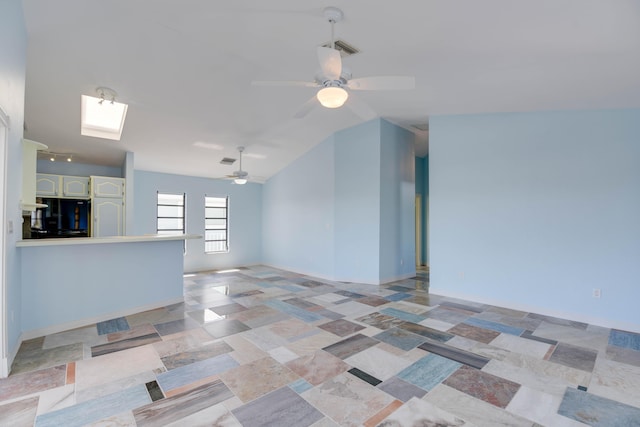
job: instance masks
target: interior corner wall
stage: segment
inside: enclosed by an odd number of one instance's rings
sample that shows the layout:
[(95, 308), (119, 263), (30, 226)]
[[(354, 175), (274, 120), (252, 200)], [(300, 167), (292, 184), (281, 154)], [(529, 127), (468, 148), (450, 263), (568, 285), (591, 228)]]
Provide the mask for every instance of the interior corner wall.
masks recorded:
[(419, 237), (421, 241), (421, 248), (422, 248), (420, 261), (421, 265), (429, 265), (429, 249), (428, 245), (429, 241), (428, 227), (429, 195), (429, 157), (428, 155), (423, 158), (421, 157), (415, 157), (415, 193), (420, 196), (420, 200), (421, 218), (419, 219), (421, 223), (421, 236)]
[(5, 174), (5, 221), (13, 223), (13, 230), (12, 234), (3, 224), (4, 234), (4, 270), (6, 291), (3, 314), (2, 326), (6, 326), (4, 339), (6, 344), (6, 353), (1, 357), (10, 357), (16, 352), (19, 345), (22, 328), (20, 321), (22, 317), (21, 308), (22, 302), (20, 256), (15, 244), (21, 237), (20, 233), (22, 218), (19, 206), (22, 184), (22, 139), (23, 135), (25, 80), (27, 37), (21, 1), (17, 0), (0, 1), (0, 104), (10, 119), (10, 125), (7, 141), (5, 165), (0, 166), (0, 172)]
[(381, 175), (381, 129), (380, 120), (376, 119), (338, 132), (334, 135), (335, 139), (335, 277), (341, 281), (375, 284), (380, 283), (380, 211), (381, 197), (380, 189)]
[(415, 267), (416, 251), (415, 242), (416, 235), (415, 220), (415, 163), (414, 136), (411, 132), (390, 123), (385, 120), (380, 120), (380, 221), (378, 226), (380, 231), (379, 254), (379, 282), (383, 283), (414, 276), (416, 271)]
[[(134, 235), (155, 234), (157, 230), (157, 192), (180, 194), (186, 193), (186, 233), (199, 235), (204, 238), (186, 240), (186, 251), (184, 259), (184, 270), (188, 272), (203, 271), (255, 264), (262, 262), (262, 219), (262, 184), (248, 183), (244, 185), (232, 185), (230, 181), (136, 170), (134, 174), (134, 217), (133, 221)], [(204, 241), (205, 229), (205, 213), (204, 196), (229, 196), (229, 251), (225, 253), (206, 254)]]
[[(431, 292), (468, 298), (607, 326), (640, 331), (637, 303), (640, 299), (640, 288), (637, 284), (640, 276), (640, 143), (640, 110), (612, 110), (608, 111), (577, 111), (430, 117), (430, 146), (429, 163)], [(601, 289), (601, 298), (593, 298), (593, 289)]]
[(263, 237), (262, 241), (263, 262), (268, 265), (322, 278), (333, 279), (334, 273), (334, 137), (330, 136), (270, 179), (263, 186)]

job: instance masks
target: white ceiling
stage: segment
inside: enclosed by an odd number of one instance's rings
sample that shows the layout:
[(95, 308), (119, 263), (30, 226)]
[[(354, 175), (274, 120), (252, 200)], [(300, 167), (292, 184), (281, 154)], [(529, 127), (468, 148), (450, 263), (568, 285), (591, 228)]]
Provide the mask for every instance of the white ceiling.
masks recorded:
[[(315, 93), (312, 88), (297, 87), (285, 88), (251, 86), (253, 80), (312, 80), (318, 69), (316, 47), (330, 40), (330, 27), (321, 14), (326, 5), (342, 8), (346, 18), (336, 26), (336, 35), (362, 51), (344, 61), (355, 77), (378, 75), (414, 75), (417, 88), (412, 91), (358, 92), (358, 96), (382, 117), (406, 127), (427, 123), (429, 115), (548, 110), (640, 107), (640, 0), (393, 0), (271, 0), (267, 1), (157, 0), (23, 0), (29, 40), (27, 61), (25, 137), (45, 143), (55, 152), (73, 153), (76, 162), (121, 166), (126, 151), (134, 152), (136, 169), (218, 178), (238, 168), (219, 164), (221, 157), (237, 157), (236, 146), (246, 146), (243, 168), (255, 177), (268, 178), (334, 132), (362, 121), (347, 108), (330, 110), (318, 107), (301, 120), (292, 116)], [(98, 86), (108, 86), (118, 92), (118, 101), (130, 104), (121, 142), (80, 136), (80, 94), (93, 95)], [(423, 156), (427, 149), (427, 132), (417, 132), (416, 153)]]

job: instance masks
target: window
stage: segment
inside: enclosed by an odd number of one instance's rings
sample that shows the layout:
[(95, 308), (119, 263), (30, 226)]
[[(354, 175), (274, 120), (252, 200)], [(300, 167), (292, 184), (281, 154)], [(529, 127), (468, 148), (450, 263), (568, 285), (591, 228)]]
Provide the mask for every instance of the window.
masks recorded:
[(228, 251), (228, 197), (211, 197), (205, 196), (205, 253), (219, 253)]
[(157, 233), (163, 235), (170, 235), (185, 234), (185, 194), (168, 194), (157, 192)]

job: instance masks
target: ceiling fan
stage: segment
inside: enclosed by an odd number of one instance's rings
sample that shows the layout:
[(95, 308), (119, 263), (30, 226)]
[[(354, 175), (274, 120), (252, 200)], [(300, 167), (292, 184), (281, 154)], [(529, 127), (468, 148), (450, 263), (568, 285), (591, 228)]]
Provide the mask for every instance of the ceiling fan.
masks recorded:
[(247, 183), (248, 179), (248, 172), (242, 170), (242, 154), (244, 150), (244, 146), (238, 146), (239, 156), (239, 170), (235, 171), (231, 174), (226, 176), (226, 179), (232, 179), (233, 184), (243, 185)]
[(295, 115), (297, 119), (305, 116), (319, 104), (327, 108), (338, 108), (345, 105), (363, 119), (368, 120), (376, 116), (375, 112), (365, 103), (350, 96), (349, 91), (366, 90), (406, 90), (415, 88), (415, 78), (411, 76), (379, 76), (358, 78), (352, 79), (350, 71), (343, 67), (340, 52), (335, 49), (334, 30), (334, 25), (342, 20), (344, 15), (340, 9), (333, 7), (324, 8), (324, 16), (331, 25), (331, 47), (321, 46), (317, 48), (317, 55), (321, 69), (320, 73), (315, 78), (313, 82), (297, 81), (253, 81), (252, 85), (267, 86), (297, 86), (318, 88), (316, 95), (306, 102)]

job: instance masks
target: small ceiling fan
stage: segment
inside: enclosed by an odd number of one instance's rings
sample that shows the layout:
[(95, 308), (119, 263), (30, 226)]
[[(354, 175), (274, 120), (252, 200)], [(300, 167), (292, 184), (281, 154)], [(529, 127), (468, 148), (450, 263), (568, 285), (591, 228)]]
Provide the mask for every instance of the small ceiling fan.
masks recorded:
[(227, 179), (232, 179), (233, 184), (243, 185), (247, 183), (248, 179), (248, 172), (242, 170), (242, 154), (244, 150), (244, 146), (238, 146), (239, 156), (239, 170), (235, 171), (231, 174), (226, 176)]
[(297, 81), (253, 81), (252, 85), (265, 86), (297, 86), (318, 88), (316, 95), (306, 102), (294, 116), (301, 119), (319, 104), (327, 108), (338, 108), (345, 105), (354, 111), (357, 115), (366, 120), (376, 117), (376, 113), (367, 104), (349, 96), (349, 91), (366, 90), (406, 90), (415, 88), (415, 78), (411, 76), (379, 76), (358, 78), (352, 79), (349, 71), (343, 67), (340, 52), (335, 49), (334, 30), (334, 25), (342, 20), (344, 15), (340, 9), (333, 7), (326, 7), (324, 11), (324, 16), (331, 25), (331, 47), (321, 46), (317, 48), (317, 54), (321, 70), (313, 82)]

